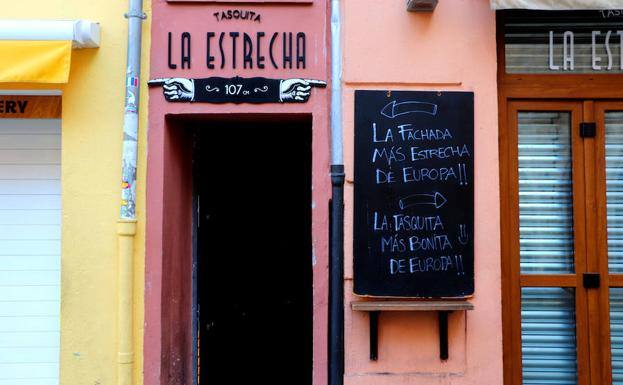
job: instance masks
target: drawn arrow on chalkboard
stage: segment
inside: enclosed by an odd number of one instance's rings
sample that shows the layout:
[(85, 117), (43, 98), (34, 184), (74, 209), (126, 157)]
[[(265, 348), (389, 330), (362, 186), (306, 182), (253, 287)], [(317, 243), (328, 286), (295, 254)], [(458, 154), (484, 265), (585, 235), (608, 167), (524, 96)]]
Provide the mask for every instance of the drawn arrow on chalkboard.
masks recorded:
[(400, 199), (399, 202), (400, 209), (403, 210), (406, 208), (417, 205), (434, 205), (436, 209), (440, 208), (448, 201), (440, 192), (436, 192), (433, 194), (414, 194)]
[(382, 115), (392, 119), (398, 116), (407, 114), (412, 113), (426, 113), (432, 115), (436, 115), (438, 106), (435, 104), (424, 102), (413, 101), (409, 101), (398, 103), (394, 100), (383, 107), (380, 113)]

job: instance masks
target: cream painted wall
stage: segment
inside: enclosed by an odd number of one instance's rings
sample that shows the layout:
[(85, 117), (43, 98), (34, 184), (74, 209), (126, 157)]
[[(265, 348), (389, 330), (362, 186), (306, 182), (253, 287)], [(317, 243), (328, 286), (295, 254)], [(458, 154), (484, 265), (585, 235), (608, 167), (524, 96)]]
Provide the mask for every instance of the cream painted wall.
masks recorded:
[[(63, 91), (62, 136), (62, 251), (61, 274), (62, 278), (61, 299), (61, 385), (102, 385), (115, 383), (117, 370), (116, 272), (117, 268), (117, 222), (120, 202), (121, 158), (127, 36), (127, 21), (123, 16), (127, 8), (127, 1), (21, 0), (3, 4), (1, 19), (87, 19), (101, 23), (102, 36), (100, 49), (73, 50), (70, 80), (67, 85), (0, 84), (0, 90), (23, 89), (59, 89)], [(144, 7), (148, 17), (143, 26), (143, 38), (141, 90), (137, 200), (138, 230), (135, 242), (134, 285), (134, 320), (135, 384), (142, 384), (144, 261), (144, 196), (147, 98), (146, 81), (150, 42), (150, 1), (144, 0)]]
[[(393, 385), (502, 384), (502, 345), (498, 159), (498, 142), (495, 13), (489, 9), (489, 0), (441, 0), (434, 13), (411, 13), (406, 11), (405, 2), (400, 0), (343, 0), (344, 44), (343, 96), (346, 180), (346, 240), (345, 261), (346, 287), (345, 332), (346, 352), (345, 385)], [(356, 89), (425, 90), (473, 91), (475, 96), (475, 294), (471, 301), (476, 309), (467, 314), (455, 313), (449, 317), (449, 361), (439, 361), (438, 343), (438, 329), (435, 315), (431, 313), (385, 313), (381, 315), (379, 331), (379, 361), (368, 361), (368, 319), (366, 314), (350, 311), (350, 301), (357, 299), (352, 294), (352, 241), (354, 93)]]

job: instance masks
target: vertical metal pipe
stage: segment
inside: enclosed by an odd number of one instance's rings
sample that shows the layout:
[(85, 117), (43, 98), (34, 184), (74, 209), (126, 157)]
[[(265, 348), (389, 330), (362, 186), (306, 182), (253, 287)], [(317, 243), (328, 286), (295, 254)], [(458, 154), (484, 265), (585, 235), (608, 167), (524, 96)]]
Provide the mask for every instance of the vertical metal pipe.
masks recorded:
[(118, 354), (117, 383), (120, 385), (131, 385), (134, 359), (133, 342), (133, 260), (134, 239), (136, 232), (136, 221), (118, 221), (118, 249), (119, 255), (118, 278), (118, 289), (119, 293), (118, 302)]
[(129, 11), (125, 16), (128, 20), (128, 38), (125, 86), (126, 91), (124, 113), (122, 167), (122, 180), (120, 217), (118, 221), (118, 309), (118, 355), (117, 384), (122, 385), (131, 385), (132, 381), (134, 357), (133, 334), (133, 260), (134, 242), (136, 231), (136, 181), (138, 138), (138, 113), (141, 46), (142, 42), (141, 35), (142, 21), (145, 17), (142, 10), (142, 0), (129, 0)]
[(328, 379), (329, 385), (342, 385), (344, 372), (344, 227), (344, 172), (342, 142), (342, 95), (341, 91), (342, 71), (340, 0), (331, 0), (331, 141), (331, 166), (330, 171), (332, 184), (330, 245), (329, 282), (329, 370)]
[(330, 117), (331, 123), (331, 165), (343, 165), (342, 113), (342, 59), (341, 36), (341, 27), (340, 4), (340, 0), (331, 0), (331, 113)]
[(344, 174), (344, 165), (331, 165), (332, 192), (331, 207), (331, 237), (329, 273), (329, 385), (343, 385), (344, 363), (344, 267), (343, 259), (344, 249), (343, 245), (344, 239), (344, 232), (343, 228), (344, 218), (343, 192)]
[(128, 41), (127, 54), (125, 106), (124, 112), (122, 168), (122, 199), (120, 213), (120, 220), (136, 220), (136, 185), (137, 156), (139, 88), (141, 45), (141, 28), (144, 15), (142, 11), (142, 0), (129, 0), (129, 12), (125, 15), (128, 19)]

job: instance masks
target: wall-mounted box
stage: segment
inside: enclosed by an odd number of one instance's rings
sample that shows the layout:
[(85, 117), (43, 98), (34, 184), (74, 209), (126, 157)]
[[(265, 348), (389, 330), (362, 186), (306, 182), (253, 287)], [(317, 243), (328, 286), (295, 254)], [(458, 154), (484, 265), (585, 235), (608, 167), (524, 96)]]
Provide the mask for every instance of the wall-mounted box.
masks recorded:
[(191, 3), (204, 3), (223, 4), (223, 5), (240, 3), (269, 4), (294, 4), (309, 3), (313, 3), (314, 0), (167, 0), (167, 2), (171, 2), (184, 3), (184, 2)]
[(429, 12), (433, 12), (438, 3), (438, 0), (407, 0), (407, 10), (410, 11), (416, 12), (418, 11)]

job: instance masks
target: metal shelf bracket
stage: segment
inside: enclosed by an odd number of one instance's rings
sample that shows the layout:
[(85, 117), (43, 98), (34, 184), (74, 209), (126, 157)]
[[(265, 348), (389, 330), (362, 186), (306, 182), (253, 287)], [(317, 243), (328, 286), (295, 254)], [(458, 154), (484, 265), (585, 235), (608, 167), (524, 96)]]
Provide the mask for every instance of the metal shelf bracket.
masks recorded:
[(466, 301), (379, 301), (375, 302), (369, 301), (356, 301), (351, 303), (352, 311), (364, 311), (369, 313), (369, 357), (371, 361), (378, 361), (378, 333), (379, 319), (381, 311), (432, 311), (437, 312), (438, 317), (439, 337), (439, 354), (440, 360), (444, 361), (449, 358), (448, 321), (449, 314), (454, 311), (462, 311), (473, 310), (473, 304)]

